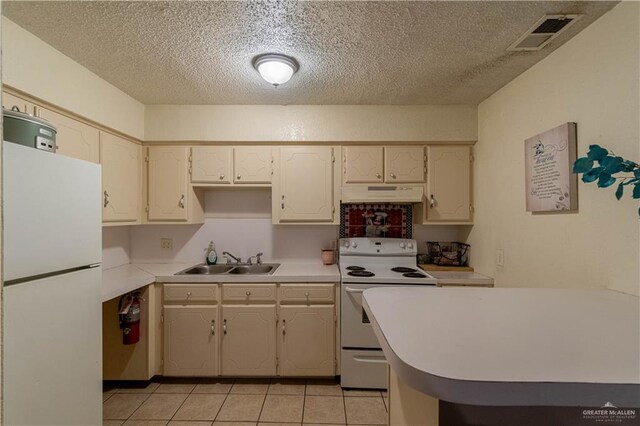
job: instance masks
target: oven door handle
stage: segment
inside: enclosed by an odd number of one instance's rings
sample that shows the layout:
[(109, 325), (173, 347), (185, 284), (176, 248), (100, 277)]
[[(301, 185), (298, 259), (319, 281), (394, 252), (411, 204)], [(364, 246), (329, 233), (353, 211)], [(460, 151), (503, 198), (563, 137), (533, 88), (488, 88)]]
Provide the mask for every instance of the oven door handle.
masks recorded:
[(363, 289), (354, 289), (347, 286), (346, 288), (345, 286), (345, 291), (348, 293), (361, 293), (365, 290)]
[(352, 359), (359, 362), (370, 363), (381, 364), (385, 364), (387, 363), (386, 358), (382, 357), (366, 356), (356, 356)]

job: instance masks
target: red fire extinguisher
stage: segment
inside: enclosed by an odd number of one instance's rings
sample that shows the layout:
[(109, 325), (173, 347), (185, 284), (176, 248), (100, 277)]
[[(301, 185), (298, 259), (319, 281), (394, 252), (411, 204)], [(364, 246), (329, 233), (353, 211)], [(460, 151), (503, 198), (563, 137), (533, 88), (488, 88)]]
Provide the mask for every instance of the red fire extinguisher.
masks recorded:
[(134, 344), (138, 342), (140, 338), (140, 332), (141, 298), (139, 292), (132, 292), (121, 297), (119, 301), (119, 323), (123, 333), (123, 344), (126, 345)]

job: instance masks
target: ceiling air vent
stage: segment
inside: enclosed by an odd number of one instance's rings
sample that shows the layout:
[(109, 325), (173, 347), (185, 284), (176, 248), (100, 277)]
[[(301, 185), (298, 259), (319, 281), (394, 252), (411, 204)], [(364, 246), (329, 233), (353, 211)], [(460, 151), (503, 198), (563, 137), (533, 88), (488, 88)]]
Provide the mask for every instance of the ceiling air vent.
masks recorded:
[(556, 37), (580, 19), (583, 15), (572, 14), (574, 15), (545, 15), (539, 20), (523, 35), (515, 42), (506, 49), (509, 51), (533, 51), (540, 50)]

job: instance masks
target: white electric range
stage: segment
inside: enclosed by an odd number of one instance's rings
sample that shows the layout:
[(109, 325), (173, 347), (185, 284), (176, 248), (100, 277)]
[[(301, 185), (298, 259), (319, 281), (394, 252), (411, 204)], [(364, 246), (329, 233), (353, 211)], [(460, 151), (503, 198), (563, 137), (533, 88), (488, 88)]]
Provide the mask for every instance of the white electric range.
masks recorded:
[(416, 263), (417, 241), (409, 239), (375, 238), (342, 238), (339, 246), (341, 281), (341, 386), (347, 388), (362, 388), (383, 389), (387, 388), (387, 363), (368, 318), (362, 306), (362, 294), (365, 289), (382, 286), (409, 286), (422, 285), (435, 287), (436, 279), (420, 269)]

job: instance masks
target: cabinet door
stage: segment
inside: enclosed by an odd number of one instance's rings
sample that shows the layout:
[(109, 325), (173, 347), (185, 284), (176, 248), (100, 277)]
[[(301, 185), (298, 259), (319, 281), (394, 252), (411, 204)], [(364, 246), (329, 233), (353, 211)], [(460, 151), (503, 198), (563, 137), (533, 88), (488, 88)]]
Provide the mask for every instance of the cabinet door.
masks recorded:
[(100, 155), (102, 168), (103, 202), (103, 222), (133, 222), (139, 219), (141, 193), (141, 173), (142, 147), (137, 144), (116, 136), (101, 131)]
[(148, 148), (148, 221), (186, 221), (188, 217), (187, 207), (188, 203), (188, 161), (189, 147), (167, 147), (160, 146)]
[(192, 162), (191, 181), (195, 183), (224, 184), (231, 183), (231, 156), (232, 147), (206, 146), (198, 146), (191, 148)]
[(390, 146), (385, 148), (385, 181), (388, 183), (415, 183), (424, 182), (424, 148), (421, 146)]
[(218, 375), (218, 346), (217, 342), (219, 330), (217, 306), (164, 306), (164, 376), (213, 376)]
[(322, 306), (280, 306), (279, 343), (280, 375), (285, 376), (333, 376), (335, 372), (335, 305), (326, 305)]
[(383, 181), (383, 147), (379, 146), (347, 146), (343, 148), (344, 180), (345, 183), (374, 183)]
[(98, 129), (81, 122), (49, 110), (48, 109), (37, 107), (38, 116), (51, 122), (57, 129), (56, 142), (58, 154), (96, 163), (100, 163), (100, 138)]
[(2, 91), (2, 107), (6, 109), (11, 110), (14, 106), (18, 108), (20, 112), (31, 114), (33, 115), (35, 112), (34, 108), (35, 108), (34, 104), (30, 103), (23, 99), (14, 95)]
[(316, 222), (333, 220), (333, 149), (326, 147), (286, 147), (281, 149), (280, 174), (280, 204), (281, 208), (280, 217), (281, 221)]
[(438, 221), (471, 221), (471, 146), (429, 146), (427, 150), (428, 166), (427, 186), (426, 219)]
[(238, 147), (234, 148), (234, 183), (240, 183), (266, 184), (271, 183), (272, 171), (272, 151), (271, 147), (254, 146), (252, 147)]
[(223, 305), (222, 310), (222, 375), (262, 376), (272, 376), (276, 374), (276, 305), (247, 305), (241, 306)]

